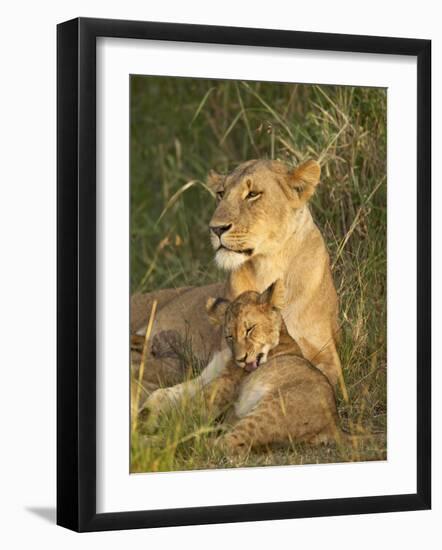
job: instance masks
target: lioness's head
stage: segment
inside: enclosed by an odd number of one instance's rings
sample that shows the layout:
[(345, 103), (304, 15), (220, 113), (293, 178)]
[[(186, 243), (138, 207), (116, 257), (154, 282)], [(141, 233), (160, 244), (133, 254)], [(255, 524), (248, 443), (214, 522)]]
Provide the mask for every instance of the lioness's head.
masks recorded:
[(320, 165), (311, 159), (292, 170), (279, 161), (253, 160), (241, 164), (229, 174), (224, 176), (211, 172), (208, 179), (208, 184), (216, 193), (218, 204), (210, 222), (211, 241), (216, 253), (216, 260), (219, 266), (227, 270), (235, 269), (249, 259), (259, 254), (266, 255), (273, 252), (277, 243), (283, 243), (296, 229), (296, 212), (303, 208), (307, 201), (313, 194), (320, 177)]
[(267, 360), (268, 353), (279, 344), (282, 316), (280, 310), (285, 306), (285, 290), (281, 280), (277, 280), (261, 294), (253, 291), (244, 292), (232, 302), (221, 298), (209, 298), (206, 308), (210, 319), (213, 323), (223, 325), (224, 336), (228, 345), (231, 349), (233, 358), (238, 366), (250, 372), (256, 369)]

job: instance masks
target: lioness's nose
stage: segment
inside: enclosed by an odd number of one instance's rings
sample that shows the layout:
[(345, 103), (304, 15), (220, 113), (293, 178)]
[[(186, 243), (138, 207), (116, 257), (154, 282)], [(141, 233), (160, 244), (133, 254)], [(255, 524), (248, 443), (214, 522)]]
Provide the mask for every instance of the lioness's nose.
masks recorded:
[(227, 224), (229, 225), (215, 226), (210, 226), (210, 230), (212, 231), (220, 238), (223, 233), (229, 230), (232, 226), (232, 224)]

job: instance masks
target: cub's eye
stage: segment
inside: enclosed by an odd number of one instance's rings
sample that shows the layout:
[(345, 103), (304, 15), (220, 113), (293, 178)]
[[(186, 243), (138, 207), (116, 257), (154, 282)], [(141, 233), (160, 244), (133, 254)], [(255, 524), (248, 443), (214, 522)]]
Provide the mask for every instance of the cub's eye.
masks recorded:
[(224, 196), (224, 190), (221, 190), (216, 192), (216, 196), (218, 200), (222, 200), (222, 199)]
[(248, 200), (253, 200), (259, 198), (262, 194), (262, 193), (254, 191), (249, 191), (245, 198)]
[(254, 325), (252, 326), (247, 329), (246, 330), (246, 336), (249, 336), (253, 330), (256, 326), (257, 325)]
[(232, 336), (230, 335), (225, 335), (226, 340), (228, 341), (232, 341)]

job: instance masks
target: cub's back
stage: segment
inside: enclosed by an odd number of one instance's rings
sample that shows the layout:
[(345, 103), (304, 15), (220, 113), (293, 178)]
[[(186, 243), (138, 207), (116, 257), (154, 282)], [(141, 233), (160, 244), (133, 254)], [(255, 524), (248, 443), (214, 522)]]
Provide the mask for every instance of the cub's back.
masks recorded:
[(245, 377), (241, 384), (235, 406), (235, 411), (238, 417), (242, 417), (249, 413), (264, 397), (273, 396), (283, 396), (289, 393), (293, 404), (292, 410), (303, 415), (307, 415), (320, 404), (321, 409), (327, 409), (334, 418), (337, 414), (336, 403), (333, 388), (325, 375), (306, 360), (296, 355), (279, 355), (268, 359), (266, 363), (260, 366), (256, 371)]

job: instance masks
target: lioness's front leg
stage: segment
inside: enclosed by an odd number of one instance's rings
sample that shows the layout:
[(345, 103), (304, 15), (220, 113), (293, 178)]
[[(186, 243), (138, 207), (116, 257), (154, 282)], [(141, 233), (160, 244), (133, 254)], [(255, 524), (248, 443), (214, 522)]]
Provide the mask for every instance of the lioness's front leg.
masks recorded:
[(342, 394), (343, 399), (348, 403), (348, 394), (343, 374), (341, 362), (334, 342), (318, 352), (313, 361), (314, 366), (320, 370), (329, 380), (333, 387), (337, 387), (338, 386)]
[(230, 362), (232, 354), (230, 348), (225, 348), (220, 351), (215, 352), (211, 360), (199, 376), (189, 381), (167, 388), (159, 389), (153, 392), (146, 401), (140, 413), (140, 417), (142, 421), (148, 419), (151, 426), (156, 423), (159, 414), (167, 412), (174, 406), (179, 407), (182, 400), (193, 397), (194, 395), (221, 375)]

